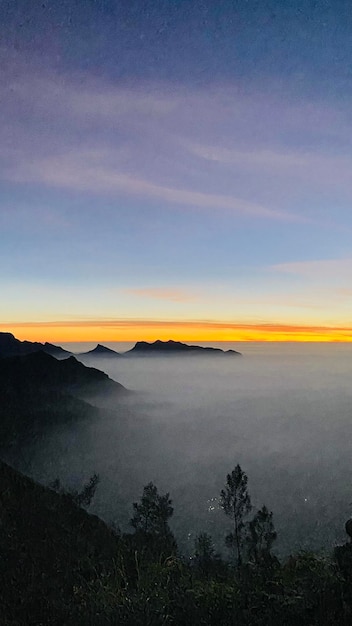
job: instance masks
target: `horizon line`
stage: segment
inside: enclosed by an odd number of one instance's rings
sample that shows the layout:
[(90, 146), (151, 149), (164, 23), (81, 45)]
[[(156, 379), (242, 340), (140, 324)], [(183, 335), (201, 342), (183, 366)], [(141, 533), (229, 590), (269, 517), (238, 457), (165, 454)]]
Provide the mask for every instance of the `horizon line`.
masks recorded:
[(127, 342), (165, 340), (171, 339), (187, 342), (269, 342), (352, 342), (352, 326), (347, 325), (299, 324), (276, 322), (239, 322), (208, 320), (165, 320), (119, 319), (89, 320), (61, 320), (0, 322), (0, 332), (11, 332), (16, 335), (22, 340), (60, 342)]

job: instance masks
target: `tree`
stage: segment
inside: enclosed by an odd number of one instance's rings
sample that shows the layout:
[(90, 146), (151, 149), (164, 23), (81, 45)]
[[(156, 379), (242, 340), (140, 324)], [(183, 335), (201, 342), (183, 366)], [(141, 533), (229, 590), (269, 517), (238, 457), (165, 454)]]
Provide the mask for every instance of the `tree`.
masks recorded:
[(151, 482), (144, 487), (140, 503), (133, 503), (134, 514), (130, 521), (130, 523), (136, 531), (141, 531), (144, 533), (162, 536), (166, 536), (171, 532), (168, 525), (168, 519), (172, 516), (173, 512), (172, 502), (169, 497), (169, 493), (159, 496), (157, 487)]
[(215, 558), (218, 558), (218, 555), (216, 555), (212, 538), (208, 533), (200, 533), (196, 538), (194, 548), (195, 546), (195, 551), (193, 559), (196, 566), (203, 574), (208, 575), (212, 567)]
[(74, 499), (75, 503), (79, 506), (89, 506), (95, 494), (97, 486), (101, 480), (97, 474), (93, 474), (90, 478), (88, 483), (85, 484), (81, 492), (75, 492)]
[(248, 479), (246, 474), (242, 470), (238, 463), (232, 473), (227, 475), (227, 480), (225, 488), (221, 491), (220, 498), (220, 505), (224, 511), (233, 521), (234, 527), (234, 531), (227, 536), (225, 541), (226, 545), (234, 551), (237, 556), (237, 562), (240, 567), (242, 563), (243, 531), (245, 524), (244, 522), (245, 518), (251, 510), (251, 503), (249, 494), (247, 488)]
[(97, 486), (100, 481), (99, 475), (93, 474), (80, 492), (76, 490), (69, 490), (64, 488), (61, 484), (60, 479), (56, 478), (53, 482), (49, 484), (49, 487), (58, 493), (66, 496), (70, 498), (77, 506), (82, 507), (82, 506), (87, 507), (90, 505), (93, 498), (95, 494)]
[(269, 511), (265, 505), (254, 515), (252, 520), (248, 523), (247, 530), (247, 537), (248, 555), (250, 559), (257, 563), (266, 562), (271, 556), (271, 551), (272, 545), (277, 538), (277, 534), (274, 528), (273, 519), (273, 513)]
[(133, 548), (147, 560), (154, 560), (168, 557), (177, 553), (177, 545), (174, 537), (169, 527), (168, 522), (173, 513), (172, 502), (169, 497), (169, 493), (162, 495), (159, 494), (156, 486), (151, 482), (144, 487), (142, 496), (140, 502), (133, 503), (134, 514), (130, 521), (130, 523), (135, 530), (134, 534), (130, 536)]

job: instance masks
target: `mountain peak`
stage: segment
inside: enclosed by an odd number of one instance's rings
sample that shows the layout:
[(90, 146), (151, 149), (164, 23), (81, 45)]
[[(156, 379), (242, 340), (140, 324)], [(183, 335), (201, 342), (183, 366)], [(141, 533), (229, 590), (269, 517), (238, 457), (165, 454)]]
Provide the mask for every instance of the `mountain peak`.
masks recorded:
[(93, 349), (87, 352), (78, 354), (80, 357), (84, 356), (88, 357), (89, 356), (95, 357), (93, 356), (100, 357), (117, 357), (122, 356), (117, 352), (101, 344), (97, 344), (97, 346)]

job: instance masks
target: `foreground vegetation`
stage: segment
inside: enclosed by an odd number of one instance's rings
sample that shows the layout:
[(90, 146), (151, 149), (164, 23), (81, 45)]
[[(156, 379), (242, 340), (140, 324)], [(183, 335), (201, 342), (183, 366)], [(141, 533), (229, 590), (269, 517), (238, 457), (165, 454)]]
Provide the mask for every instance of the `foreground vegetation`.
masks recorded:
[(0, 536), (0, 623), (5, 626), (36, 625), (156, 625), (288, 625), (346, 625), (352, 622), (352, 547), (350, 543), (337, 547), (329, 558), (309, 553), (295, 554), (281, 564), (271, 552), (276, 537), (272, 514), (264, 507), (253, 514), (247, 486), (247, 477), (238, 465), (229, 476), (220, 497), (221, 506), (233, 523), (233, 531), (224, 539), (228, 550), (228, 560), (216, 554), (210, 535), (202, 534), (197, 537), (192, 558), (187, 560), (181, 556), (168, 523), (174, 509), (168, 493), (160, 495), (152, 482), (145, 487), (140, 501), (133, 504), (131, 523), (132, 532), (123, 534), (106, 526), (99, 518), (90, 515), (79, 506), (88, 506), (98, 484), (98, 477), (94, 475), (81, 492), (67, 493), (56, 480), (51, 489), (40, 486), (4, 464), (0, 464), (1, 505), (0, 514), (1, 531)]

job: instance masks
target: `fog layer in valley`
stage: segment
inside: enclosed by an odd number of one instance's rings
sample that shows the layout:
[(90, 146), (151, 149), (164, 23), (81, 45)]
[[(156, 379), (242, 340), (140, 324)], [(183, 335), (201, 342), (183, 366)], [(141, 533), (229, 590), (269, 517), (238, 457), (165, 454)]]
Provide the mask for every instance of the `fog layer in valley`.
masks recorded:
[(19, 468), (46, 484), (58, 477), (66, 487), (80, 487), (95, 471), (101, 477), (91, 511), (127, 530), (133, 501), (138, 500), (145, 484), (153, 480), (161, 492), (169, 491), (175, 507), (172, 525), (183, 551), (191, 553), (195, 536), (201, 530), (210, 532), (223, 552), (222, 539), (228, 530), (228, 521), (218, 506), (217, 499), (229, 472), (239, 463), (248, 475), (253, 505), (259, 507), (264, 503), (272, 510), (279, 537), (277, 544), (280, 554), (299, 549), (331, 547), (334, 542), (344, 538), (343, 525), (352, 512), (351, 448), (352, 442), (352, 409), (351, 400), (352, 348), (346, 345), (267, 345), (259, 349), (225, 345), (242, 351), (243, 358), (199, 357), (87, 359), (82, 362), (103, 370), (135, 393), (118, 406), (102, 411), (97, 419), (56, 430), (15, 458), (7, 459)]

